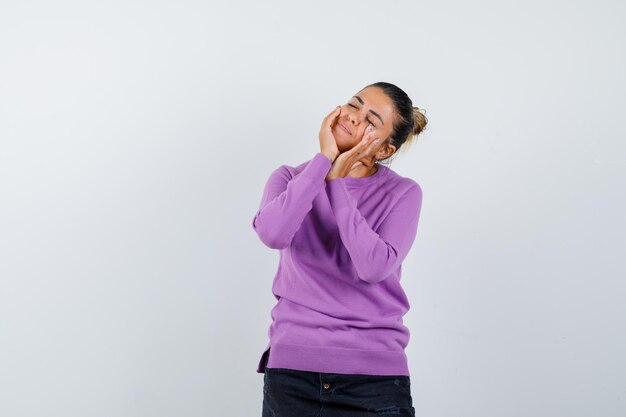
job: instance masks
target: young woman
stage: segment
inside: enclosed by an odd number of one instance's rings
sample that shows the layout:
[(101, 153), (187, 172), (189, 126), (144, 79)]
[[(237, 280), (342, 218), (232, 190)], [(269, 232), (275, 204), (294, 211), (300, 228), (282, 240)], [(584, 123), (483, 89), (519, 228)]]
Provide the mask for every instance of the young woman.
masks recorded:
[(269, 340), (256, 371), (264, 374), (263, 416), (284, 417), (324, 416), (350, 417), (389, 414), (414, 416), (407, 359), (404, 351), (409, 339), (409, 331), (401, 319), (410, 306), (400, 283), (402, 263), (415, 240), (422, 200), (422, 188), (411, 178), (401, 176), (380, 162), (387, 160), (425, 128), (427, 120), (403, 90), (390, 83), (378, 82), (366, 87), (325, 117), (319, 133), (320, 151), (309, 160), (295, 167), (283, 165), (272, 172), (265, 186), (260, 206), (253, 219), (252, 226), (264, 244), (280, 252), (280, 261), (271, 289), (277, 301), (271, 312), (272, 322), (268, 332)]

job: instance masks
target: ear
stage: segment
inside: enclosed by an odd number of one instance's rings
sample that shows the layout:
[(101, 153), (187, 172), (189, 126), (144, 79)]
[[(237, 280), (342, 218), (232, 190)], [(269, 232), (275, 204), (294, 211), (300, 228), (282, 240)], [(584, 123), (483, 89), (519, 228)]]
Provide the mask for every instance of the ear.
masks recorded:
[(381, 148), (377, 153), (376, 156), (377, 159), (385, 159), (394, 154), (397, 148), (393, 145), (387, 142)]

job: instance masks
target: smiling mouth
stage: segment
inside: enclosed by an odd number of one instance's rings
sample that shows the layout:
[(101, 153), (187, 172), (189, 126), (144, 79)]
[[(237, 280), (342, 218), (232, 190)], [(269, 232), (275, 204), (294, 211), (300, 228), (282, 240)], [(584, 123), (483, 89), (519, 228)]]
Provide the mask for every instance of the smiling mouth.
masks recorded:
[(351, 132), (340, 123), (338, 123), (338, 124), (346, 133), (351, 134)]

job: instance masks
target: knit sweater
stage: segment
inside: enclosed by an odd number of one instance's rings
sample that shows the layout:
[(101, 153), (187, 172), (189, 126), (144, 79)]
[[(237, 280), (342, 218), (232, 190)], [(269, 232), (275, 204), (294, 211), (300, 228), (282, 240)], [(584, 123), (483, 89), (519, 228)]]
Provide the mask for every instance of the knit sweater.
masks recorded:
[(326, 183), (325, 178), (332, 165), (331, 161), (319, 151), (313, 158), (295, 167), (283, 165), (273, 171), (266, 183), (259, 208), (252, 221), (252, 227), (266, 247), (279, 250), (279, 265), (271, 288), (277, 302), (271, 311), (272, 322), (268, 331), (269, 339), (257, 368), (256, 373), (264, 373), (266, 367), (331, 373), (381, 375), (409, 375), (408, 362), (404, 350), (411, 334), (401, 319), (411, 306), (400, 283), (402, 263), (415, 240), (422, 200), (422, 188), (411, 178), (403, 177), (381, 164), (375, 173), (366, 177), (339, 177)]

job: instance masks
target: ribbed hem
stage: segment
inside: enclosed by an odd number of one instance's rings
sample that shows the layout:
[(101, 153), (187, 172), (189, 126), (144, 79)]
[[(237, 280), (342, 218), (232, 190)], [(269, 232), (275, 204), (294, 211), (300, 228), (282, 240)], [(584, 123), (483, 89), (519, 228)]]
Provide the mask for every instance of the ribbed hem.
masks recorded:
[(270, 348), (266, 348), (257, 369), (258, 374), (265, 372), (265, 367), (274, 368), (283, 368), (315, 372), (349, 374), (382, 375), (397, 375), (410, 376), (405, 351), (379, 351), (313, 346), (278, 343), (271, 345), (271, 353), (267, 359)]

